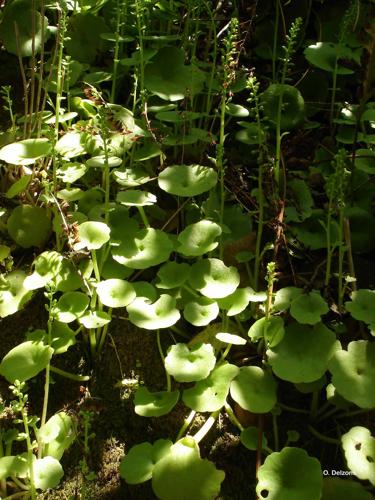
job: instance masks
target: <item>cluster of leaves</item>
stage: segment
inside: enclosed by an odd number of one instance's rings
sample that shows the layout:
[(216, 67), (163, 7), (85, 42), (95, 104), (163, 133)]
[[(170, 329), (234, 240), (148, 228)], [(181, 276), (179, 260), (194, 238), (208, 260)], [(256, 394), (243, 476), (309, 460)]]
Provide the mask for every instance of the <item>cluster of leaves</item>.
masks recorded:
[[(93, 360), (101, 356), (116, 307), (136, 329), (143, 330), (154, 331), (167, 379), (165, 391), (141, 385), (134, 393), (134, 411), (145, 418), (166, 416), (180, 401), (190, 412), (175, 442), (165, 439), (134, 445), (121, 461), (120, 474), (131, 485), (151, 480), (154, 494), (162, 500), (179, 498), (214, 499), (226, 475), (209, 460), (201, 458), (199, 443), (223, 411), (239, 429), (242, 445), (267, 457), (257, 471), (257, 495), (262, 498), (340, 499), (343, 493), (365, 499), (372, 497), (359, 482), (323, 477), (319, 461), (288, 441), (280, 450), (276, 432), (271, 449), (261, 427), (243, 427), (230, 404), (256, 416), (259, 422), (270, 412), (274, 418), (285, 408), (278, 393), (279, 384), (290, 383), (300, 392), (312, 395), (311, 424), (331, 413), (374, 409), (375, 353), (375, 291), (354, 286), (353, 253), (374, 250), (375, 240), (367, 228), (374, 223), (373, 197), (375, 105), (371, 89), (375, 33), (365, 23), (370, 7), (360, 5), (362, 43), (357, 36), (356, 2), (338, 9), (344, 20), (336, 37), (328, 23), (322, 41), (309, 40), (310, 20), (289, 20), (277, 1), (276, 12), (265, 9), (254, 30), (254, 57), (259, 58), (259, 69), (272, 66), (272, 75), (265, 75), (264, 87), (238, 67), (242, 42), (238, 21), (223, 27), (224, 41), (219, 48), (217, 11), (205, 1), (190, 2), (182, 30), (178, 21), (183, 2), (165, 2), (106, 0), (61, 2), (12, 0), (1, 11), (0, 35), (6, 50), (24, 62), (31, 59), (30, 85), (25, 85), (25, 114), (18, 117), (11, 113), (12, 128), (0, 136), (5, 204), (0, 213), (0, 227), (5, 241), (0, 247), (0, 318), (9, 316), (26, 307), (35, 292), (42, 289), (47, 300), (48, 322), (45, 330), (28, 331), (26, 340), (7, 353), (0, 364), (0, 373), (11, 384), (16, 400), (11, 404), (23, 429), (1, 433), (0, 480), (1, 496), (20, 485), (36, 499), (36, 491), (56, 487), (64, 474), (59, 460), (75, 438), (74, 420), (63, 411), (46, 419), (50, 372), (81, 382), (89, 378), (60, 370), (51, 364), (54, 356), (66, 353), (80, 338), (87, 342)], [(375, 484), (374, 439), (365, 426), (353, 426), (337, 439), (349, 469), (361, 480)], [(275, 266), (281, 276), (283, 251), (290, 258), (317, 250), (325, 255), (308, 283), (299, 278), (285, 286), (277, 286)], [(226, 152), (227, 143), (246, 153), (255, 172), (245, 182), (256, 211), (239, 200), (229, 181), (232, 166)], [(299, 135), (317, 134), (310, 166), (287, 169), (288, 150)], [(46, 380), (41, 421), (27, 414), (26, 382), (44, 371)], [(348, 62), (362, 67), (365, 75), (359, 102), (338, 101), (341, 79), (355, 75)], [(310, 71), (307, 77), (292, 81), (290, 71), (296, 50)], [(164, 356), (160, 335), (171, 331), (187, 340), (172, 344)], [(318, 80), (326, 90), (319, 98), (329, 113), (308, 103)], [(196, 434), (186, 434), (197, 412), (210, 415)], [(274, 244), (267, 244), (263, 228), (278, 219)], [(244, 349), (253, 354), (244, 366), (238, 366), (232, 353)], [(26, 453), (12, 455), (12, 441), (25, 440)], [(13, 265), (31, 249), (37, 253), (32, 262)], [(211, 33), (205, 49), (198, 49), (205, 29)], [(280, 32), (280, 16), (289, 23), (289, 34)], [(327, 413), (316, 408), (320, 395), (326, 399)], [(255, 247), (247, 243), (252, 227), (257, 231)], [(9, 110), (13, 107), (8, 89), (4, 94)], [(353, 322), (361, 340), (346, 327)], [(312, 434), (325, 438), (311, 426)], [(318, 272), (325, 265), (324, 280)]]

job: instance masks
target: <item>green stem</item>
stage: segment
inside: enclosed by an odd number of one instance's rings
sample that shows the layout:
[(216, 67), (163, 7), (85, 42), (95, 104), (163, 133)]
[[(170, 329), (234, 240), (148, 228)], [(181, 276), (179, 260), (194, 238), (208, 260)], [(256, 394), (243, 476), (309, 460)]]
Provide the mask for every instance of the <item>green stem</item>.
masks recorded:
[[(157, 344), (159, 353), (164, 365), (164, 355), (163, 350), (161, 344), (160, 334), (160, 330), (158, 328), (157, 333)], [(168, 372), (165, 370), (167, 382), (167, 391), (170, 392), (171, 390), (171, 378)]]
[(50, 371), (64, 377), (74, 381), (83, 382), (90, 380), (91, 377), (87, 375), (79, 375), (71, 373), (51, 365), (50, 367)]
[(352, 410), (354, 411), (344, 413), (337, 416), (335, 417), (338, 418), (350, 418), (350, 417), (359, 415), (369, 413), (370, 410), (368, 409), (362, 409), (360, 410)]
[[(27, 413), (22, 401), (20, 400), (22, 406), (21, 413), (22, 418), (25, 432), (27, 449), (28, 464), (30, 479), (30, 488), (31, 496), (32, 500), (37, 500), (37, 495), (35, 486), (34, 473), (34, 456), (31, 442), (27, 417)], [(20, 394), (20, 398), (23, 396)]]
[(220, 412), (220, 410), (216, 410), (218, 411), (211, 413), (211, 414), (208, 418), (205, 423), (195, 435), (193, 436), (197, 444), (198, 443), (206, 436), (206, 435), (210, 430), (214, 424)]
[(230, 421), (242, 432), (244, 429), (244, 428), (235, 415), (233, 410), (230, 405), (226, 402), (225, 403), (225, 410)]
[[(45, 372), (45, 376), (44, 395), (42, 413), (40, 427), (41, 427), (45, 424), (47, 417), (48, 404), (49, 396), (50, 374), (50, 362), (48, 362)], [(48, 345), (49, 347), (51, 345), (52, 337), (52, 324), (53, 320), (51, 314), (53, 306), (53, 292), (49, 292), (49, 304), (48, 308), (49, 314), (47, 329), (47, 333)], [(38, 458), (42, 458), (43, 452), (43, 443), (39, 443), (38, 454)]]
[(144, 209), (142, 206), (139, 206), (137, 207), (143, 222), (145, 228), (149, 228), (150, 226), (149, 222)]
[[(256, 243), (255, 253), (254, 276), (254, 287), (257, 292), (259, 288), (259, 275), (260, 271), (261, 251), (261, 245), (263, 232), (264, 218), (264, 205), (263, 182), (263, 166), (262, 161), (259, 165), (258, 178), (258, 202), (259, 208), (258, 221)], [(258, 123), (258, 128), (260, 125)]]
[[(103, 327), (99, 342), (98, 350), (98, 354), (100, 354), (103, 348), (104, 344), (106, 338), (108, 333), (109, 323), (108, 323)], [(112, 307), (108, 309), (108, 314), (111, 315), (112, 311)]]
[(332, 255), (333, 250), (331, 247), (332, 244), (331, 239), (331, 227), (332, 211), (332, 207), (333, 201), (331, 196), (329, 202), (327, 217), (326, 237), (327, 255), (326, 267), (325, 280), (325, 287), (328, 287), (331, 275)]
[(332, 407), (334, 408), (331, 408), (327, 411), (324, 414), (324, 412), (316, 419), (316, 423), (318, 423), (330, 417), (340, 409), (336, 407)]
[(311, 413), (307, 410), (302, 409), (289, 406), (282, 403), (278, 403), (278, 405), (282, 410), (294, 413), (298, 413), (308, 415)]
[(115, 39), (115, 45), (113, 62), (112, 83), (110, 102), (113, 103), (115, 102), (116, 91), (117, 79), (117, 75), (119, 62), (119, 52), (120, 44), (119, 40), (120, 36), (120, 24), (122, 9), (120, 9), (120, 0), (117, 0), (116, 24)]
[(322, 441), (327, 443), (330, 444), (340, 445), (340, 441), (337, 439), (326, 436), (317, 431), (317, 430), (310, 425), (309, 424), (308, 428), (311, 433), (317, 438)]
[[(94, 274), (95, 274), (95, 278), (98, 284), (100, 281), (100, 274), (97, 257), (96, 250), (92, 249), (94, 250), (91, 250), (91, 254), (93, 266)], [(95, 291), (94, 293), (95, 295), (96, 297)]]
[[(56, 70), (57, 76), (56, 86), (55, 123), (55, 133), (54, 144), (58, 141), (59, 137), (59, 133), (60, 111), (62, 98), (63, 88), (63, 57), (64, 41), (66, 29), (66, 15), (64, 10), (60, 10), (59, 13), (60, 17), (59, 21), (58, 34), (58, 50)], [(55, 193), (57, 189), (57, 162), (55, 158), (53, 160), (53, 189)]]
[[(219, 139), (217, 159), (217, 167), (219, 175), (220, 187), (220, 205), (219, 222), (222, 227), (223, 224), (224, 213), (225, 195), (225, 186), (224, 157), (224, 152), (225, 130), (225, 116), (226, 100), (226, 96), (224, 93), (221, 99), (220, 114), (220, 126)], [(220, 238), (219, 257), (222, 261), (223, 257), (224, 247), (222, 243), (222, 235)]]
[(343, 298), (344, 294), (343, 285), (343, 265), (345, 249), (343, 231), (344, 233), (344, 207), (340, 205), (339, 214), (339, 233), (338, 237), (339, 241), (338, 269), (338, 310), (341, 314), (343, 307)]
[(183, 424), (176, 438), (176, 442), (177, 441), (184, 435), (186, 431), (189, 427), (193, 421), (195, 417), (196, 413), (193, 409), (185, 419)]
[(335, 100), (337, 85), (337, 76), (338, 64), (338, 60), (336, 57), (334, 69), (332, 77), (332, 93), (331, 97), (330, 114), (330, 120), (331, 130), (333, 130), (332, 123), (333, 123), (334, 113)]

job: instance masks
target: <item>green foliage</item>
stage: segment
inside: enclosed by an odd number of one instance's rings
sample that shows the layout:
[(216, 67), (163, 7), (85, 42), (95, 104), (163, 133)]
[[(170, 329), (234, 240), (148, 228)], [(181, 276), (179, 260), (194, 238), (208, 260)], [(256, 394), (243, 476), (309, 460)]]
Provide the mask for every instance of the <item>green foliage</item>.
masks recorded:
[(314, 500), (320, 498), (322, 486), (322, 475), (319, 462), (317, 459), (310, 457), (303, 449), (287, 447), (280, 452), (271, 453), (260, 468), (258, 477), (259, 481), (256, 490), (258, 495), (264, 498), (266, 497), (273, 500), (280, 500), (286, 497), (295, 500), (301, 498), (301, 495), (308, 500)]
[[(183, 419), (177, 437), (126, 447), (119, 475), (131, 485), (149, 481), (155, 497), (208, 500), (227, 495), (219, 490), (225, 474), (201, 456), (200, 443), (216, 422), (232, 435), (237, 426), (241, 443), (257, 455), (256, 492), (258, 498), (332, 500), (348, 497), (367, 500), (370, 494), (356, 481), (322, 477), (318, 459), (335, 455), (341, 438), (343, 458), (351, 472), (374, 485), (374, 439), (367, 428), (352, 425), (357, 411), (373, 410), (375, 313), (370, 253), (375, 247), (374, 174), (375, 115), (373, 65), (375, 52), (372, 2), (258, 2), (249, 9), (245, 2), (169, 1), (78, 0), (44, 1), (8, 0), (0, 11), (0, 33), (6, 58), (20, 63), (23, 97), (18, 96), (19, 85), (3, 85), (0, 92), (10, 129), (0, 134), (2, 208), (0, 212), (0, 318), (5, 318), (26, 309), (32, 297), (45, 302), (44, 324), (30, 330), (1, 360), (0, 374), (9, 382), (14, 401), (1, 403), (0, 410), (15, 427), (0, 433), (0, 498), (25, 495), (35, 500), (40, 491), (56, 488), (64, 475), (60, 460), (79, 434), (83, 456), (80, 462), (83, 481), (95, 480), (91, 445), (96, 446), (95, 423), (103, 416), (81, 409), (77, 419), (65, 400), (66, 410), (50, 415), (49, 403), (55, 376), (68, 378), (73, 383), (87, 382), (90, 377), (55, 367), (53, 355), (64, 356), (66, 366), (71, 362), (70, 347), (89, 366), (95, 381), (100, 383), (102, 358), (109, 337), (120, 366), (125, 352), (117, 351), (115, 329), (135, 329), (137, 366), (128, 365), (135, 352), (126, 353), (126, 370), (137, 378), (132, 390), (135, 414), (148, 419), (154, 433), (172, 426), (154, 425), (155, 418)], [(142, 358), (145, 336), (153, 337), (167, 385), (142, 377), (159, 371)], [(33, 393), (37, 384), (44, 388), (41, 416), (31, 415), (27, 389)], [(289, 411), (303, 415), (295, 429), (289, 429)], [(104, 398), (116, 398), (115, 388), (109, 385)], [(307, 444), (314, 448), (314, 459), (303, 450)], [(319, 440), (336, 449), (322, 450)], [(265, 425), (272, 414), (272, 430)], [(253, 417), (258, 427), (245, 423)], [(336, 423), (326, 427), (328, 417)]]

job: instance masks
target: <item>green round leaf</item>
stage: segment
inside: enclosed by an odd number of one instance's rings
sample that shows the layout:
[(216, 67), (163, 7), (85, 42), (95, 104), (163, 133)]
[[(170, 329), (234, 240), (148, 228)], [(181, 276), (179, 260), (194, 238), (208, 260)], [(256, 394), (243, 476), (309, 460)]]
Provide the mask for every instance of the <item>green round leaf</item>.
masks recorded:
[(232, 103), (228, 103), (225, 107), (225, 110), (226, 114), (239, 118), (243, 118), (249, 116), (249, 110), (242, 106), (237, 104)]
[(375, 322), (375, 291), (367, 289), (360, 289), (360, 290), (352, 292), (351, 297), (352, 300), (345, 303), (346, 310), (349, 311), (354, 318), (360, 321), (363, 321), (367, 323), (371, 323)]
[(249, 287), (244, 288), (238, 288), (231, 294), (217, 301), (220, 308), (227, 311), (227, 316), (235, 316), (245, 310), (249, 303), (250, 299), (253, 294), (253, 290)]
[(135, 409), (135, 413), (144, 417), (157, 417), (168, 414), (173, 408), (176, 405), (179, 398), (179, 391), (163, 391), (151, 393), (146, 387), (139, 387), (136, 392), (134, 400)]
[(355, 159), (354, 164), (357, 169), (372, 175), (375, 173), (375, 151), (368, 149), (359, 149), (355, 151)]
[(217, 303), (205, 297), (201, 297), (187, 303), (184, 308), (183, 315), (187, 321), (195, 326), (206, 326), (218, 316), (219, 312), (219, 307)]
[(273, 306), (273, 311), (284, 311), (288, 309), (293, 301), (302, 294), (302, 289), (295, 287), (286, 287), (281, 289), (276, 292), (274, 301)]
[(107, 324), (111, 321), (111, 316), (104, 311), (92, 311), (90, 310), (79, 317), (78, 322), (88, 329), (94, 329), (99, 328)]
[(373, 495), (369, 492), (358, 482), (353, 481), (348, 479), (342, 479), (335, 477), (325, 477), (323, 481), (323, 488), (321, 500), (372, 500), (374, 499)]
[(55, 251), (46, 251), (39, 255), (34, 261), (34, 270), (33, 274), (29, 276), (25, 279), (24, 284), (25, 288), (32, 290), (43, 287), (53, 279), (59, 271), (63, 259), (62, 255)]
[(109, 241), (110, 235), (110, 229), (106, 223), (100, 222), (92, 221), (84, 222), (78, 226), (78, 235), (79, 239), (78, 248), (86, 248), (89, 250), (96, 250), (102, 247), (105, 243)]
[(35, 460), (34, 465), (34, 480), (36, 489), (46, 490), (50, 488), (55, 488), (60, 482), (64, 474), (63, 468), (60, 463), (57, 459), (50, 456), (45, 457), (40, 459)]
[(275, 347), (283, 339), (285, 332), (283, 319), (280, 317), (271, 316), (268, 320), (264, 317), (256, 321), (249, 329), (248, 334), (252, 341), (256, 342), (262, 339), (266, 340), (266, 345), (270, 348)]
[(295, 384), (296, 389), (300, 392), (304, 394), (306, 394), (322, 390), (323, 388), (327, 386), (327, 378), (324, 374), (321, 378), (313, 382), (307, 383), (303, 383)]
[(54, 276), (53, 280), (57, 291), (66, 292), (75, 290), (83, 285), (83, 281), (82, 278), (73, 262), (65, 258), (64, 258), (58, 271), (57, 275)]
[(42, 426), (40, 428), (38, 432), (38, 437), (44, 444), (44, 454), (52, 457), (58, 460), (62, 458), (64, 452), (70, 445), (76, 437), (74, 426), (75, 425), (71, 416), (64, 412), (59, 412), (54, 415)]
[[(248, 449), (254, 451), (258, 450), (259, 431), (257, 427), (252, 426), (245, 428), (242, 432), (241, 430), (240, 439), (241, 443)], [(262, 447), (263, 449), (267, 447), (267, 439), (263, 432), (262, 437)]]
[(274, 452), (267, 457), (258, 472), (258, 483), (256, 488), (256, 492), (259, 498), (267, 498), (267, 500), (319, 500), (321, 496), (322, 482), (322, 474), (319, 461), (315, 458), (309, 457), (305, 451), (299, 448), (286, 447), (280, 452)]
[(24, 204), (14, 208), (7, 222), (7, 227), (9, 234), (17, 244), (24, 248), (29, 248), (33, 246), (39, 247), (43, 246), (47, 239), (51, 228), (51, 221), (45, 208)]
[(187, 256), (199, 256), (214, 250), (218, 245), (217, 239), (220, 235), (222, 231), (220, 225), (208, 220), (202, 220), (198, 222), (187, 226), (178, 236), (177, 240), (179, 244), (176, 250), (181, 254)]
[(164, 360), (166, 371), (175, 378), (178, 382), (191, 382), (205, 379), (213, 369), (216, 363), (216, 358), (214, 349), (211, 344), (196, 344), (190, 347), (182, 342), (171, 346)]
[(53, 310), (53, 314), (57, 320), (63, 323), (68, 323), (73, 321), (83, 315), (87, 308), (89, 304), (89, 297), (85, 294), (81, 292), (72, 291), (65, 293), (61, 296)]
[(201, 459), (198, 445), (192, 437), (188, 436), (180, 440), (171, 447), (166, 455), (156, 463), (152, 475), (152, 486), (156, 496), (162, 500), (190, 499), (199, 500), (214, 500), (219, 493), (221, 484), (225, 476), (224, 472), (216, 469), (213, 463), (205, 459)]
[(131, 303), (136, 297), (136, 294), (132, 285), (128, 282), (124, 280), (118, 279), (110, 279), (101, 282), (96, 286), (97, 293), (101, 301), (105, 306), (114, 308), (119, 307), (124, 307)]
[(185, 263), (179, 263), (172, 261), (173, 262), (168, 262), (161, 266), (157, 274), (159, 280), (156, 284), (156, 288), (167, 289), (171, 289), (179, 287), (185, 283), (188, 278), (190, 271), (190, 266)]
[(0, 149), (0, 160), (10, 164), (19, 165), (32, 165), (39, 159), (48, 155), (51, 151), (51, 144), (49, 139), (43, 138), (38, 139), (29, 139), (9, 144)]
[(3, 10), (3, 14), (0, 29), (0, 37), (7, 51), (15, 55), (19, 54), (23, 57), (27, 57), (39, 53), (48, 36), (48, 21), (47, 17), (41, 15), (40, 12), (33, 8), (29, 1), (19, 0), (8, 3)]
[(237, 366), (226, 363), (215, 368), (206, 379), (197, 382), (194, 387), (184, 390), (182, 400), (190, 408), (196, 411), (203, 412), (213, 412), (221, 409), (224, 405), (229, 392), (230, 384), (234, 377), (238, 374), (239, 370)]
[(137, 281), (132, 283), (134, 289), (136, 293), (137, 298), (143, 298), (146, 302), (150, 303), (154, 302), (159, 298), (158, 293), (156, 289), (151, 283), (143, 281)]
[(231, 382), (230, 391), (231, 397), (244, 409), (253, 413), (267, 413), (274, 407), (277, 401), (276, 391), (277, 385), (275, 380), (271, 374), (256, 366), (246, 366), (241, 368), (235, 379)]
[(17, 455), (15, 456), (12, 455), (8, 456), (4, 456), (0, 458), (0, 480), (4, 480), (12, 476), (21, 477), (27, 477), (28, 471), (29, 469), (27, 459), (25, 456)]
[(329, 369), (332, 374), (332, 382), (335, 387), (341, 396), (362, 408), (375, 408), (375, 394), (373, 390), (375, 383), (375, 343), (363, 340), (349, 342), (347, 351), (343, 350), (336, 351), (329, 363)]
[(373, 486), (375, 483), (375, 438), (372, 437), (370, 432), (367, 428), (359, 426), (351, 427), (350, 431), (343, 435), (341, 439), (346, 460), (349, 467), (360, 480), (369, 480)]
[(99, 53), (104, 47), (105, 42), (100, 36), (101, 33), (108, 33), (109, 31), (108, 27), (105, 22), (103, 17), (95, 15), (92, 13), (76, 13), (69, 17), (69, 22), (68, 27), (67, 38), (64, 42), (64, 47), (69, 55), (76, 61), (92, 64)]
[(87, 171), (87, 167), (83, 163), (73, 162), (63, 164), (60, 168), (57, 169), (57, 177), (65, 183), (71, 184), (75, 182), (82, 177)]
[(263, 128), (259, 128), (256, 123), (250, 123), (242, 121), (238, 122), (243, 128), (238, 131), (235, 136), (236, 140), (242, 143), (250, 145), (254, 145), (254, 144), (258, 145), (260, 142), (265, 140), (265, 133)]
[(155, 204), (157, 200), (156, 196), (151, 193), (145, 191), (137, 190), (129, 190), (125, 191), (122, 191), (117, 194), (116, 201), (126, 206), (149, 206)]
[(295, 383), (306, 382), (304, 383), (312, 382), (321, 378), (327, 369), (328, 363), (331, 358), (340, 347), (339, 341), (337, 341), (334, 333), (322, 324), (317, 324), (313, 328), (305, 325), (300, 325), (295, 323), (285, 328), (285, 334), (282, 340), (274, 347), (267, 350), (267, 357), (274, 373), (282, 379)]
[(215, 338), (219, 340), (219, 341), (227, 344), (240, 345), (246, 345), (246, 339), (243, 338), (237, 335), (232, 334), (224, 332), (220, 332), (215, 335)]
[(121, 264), (133, 269), (145, 269), (149, 267), (157, 265), (163, 262), (167, 261), (173, 249), (173, 245), (167, 234), (160, 230), (151, 228), (146, 228), (139, 231), (134, 235), (130, 235), (117, 246), (112, 247), (112, 254), (114, 259)]
[(64, 323), (61, 323), (55, 320), (52, 325), (51, 332), (51, 346), (54, 350), (54, 354), (61, 354), (67, 351), (70, 347), (76, 343), (76, 339), (75, 332)]
[(154, 303), (150, 304), (147, 299), (138, 296), (132, 303), (127, 306), (127, 310), (129, 315), (129, 320), (138, 327), (150, 330), (155, 330), (163, 328), (167, 328), (175, 324), (180, 319), (180, 313), (176, 307), (176, 299), (163, 293)]
[[(147, 173), (147, 172), (140, 167), (136, 167), (130, 168), (129, 167), (124, 170), (121, 169), (112, 171), (112, 176), (119, 185), (125, 187), (136, 187), (146, 183), (150, 181), (151, 177)], [(158, 155), (161, 153), (159, 151)]]
[(193, 64), (189, 65), (184, 65), (184, 53), (181, 48), (167, 46), (160, 49), (157, 54), (153, 57), (151, 63), (146, 66), (144, 74), (145, 84), (147, 89), (161, 98), (168, 101), (175, 101), (183, 99), (187, 95), (192, 96), (200, 92), (203, 86), (205, 79), (205, 75), (198, 67)]
[(318, 42), (307, 47), (304, 52), (306, 58), (310, 63), (319, 68), (333, 73), (335, 71), (339, 74), (344, 75), (353, 73), (353, 70), (346, 67), (340, 64), (339, 60), (349, 59), (359, 62), (360, 54), (346, 45), (341, 43), (323, 42)]
[(100, 156), (95, 156), (86, 161), (86, 165), (87, 167), (96, 168), (105, 168), (108, 162), (108, 167), (111, 168), (117, 167), (122, 164), (122, 159), (118, 157), (114, 156), (110, 156), (107, 160), (105, 155), (98, 155)]
[(9, 199), (11, 199), (18, 195), (26, 190), (33, 176), (25, 174), (21, 177), (15, 182), (10, 187), (5, 194), (5, 196)]
[(56, 153), (60, 155), (65, 159), (69, 159), (83, 155), (86, 152), (85, 149), (83, 138), (81, 133), (75, 131), (71, 131), (64, 134), (57, 142), (55, 148)]
[(219, 259), (213, 258), (198, 260), (191, 268), (189, 282), (194, 289), (198, 290), (205, 296), (212, 299), (221, 298), (225, 297), (233, 293), (239, 285), (240, 281), (238, 270), (232, 266), (228, 267)]
[(303, 120), (305, 116), (305, 106), (303, 97), (297, 88), (286, 84), (272, 84), (261, 94), (260, 98), (263, 108), (264, 114), (274, 127), (276, 126), (278, 119), (279, 102), (281, 99), (282, 104), (280, 122), (281, 130), (287, 130), (292, 129), (298, 126)]
[(30, 291), (23, 285), (26, 278), (26, 274), (20, 270), (15, 270), (6, 275), (5, 282), (0, 283), (0, 318), (3, 318), (12, 314), (13, 314), (22, 308), (25, 303), (32, 297), (32, 291)]
[(163, 456), (167, 454), (173, 443), (170, 440), (160, 439), (153, 444), (146, 442), (133, 446), (127, 454), (122, 460), (120, 466), (120, 476), (129, 484), (139, 484), (151, 479), (153, 470), (155, 465)]
[(160, 188), (170, 194), (185, 197), (189, 197), (196, 196), (212, 189), (217, 184), (217, 174), (214, 169), (199, 165), (173, 165), (165, 169), (159, 174), (158, 183)]
[(308, 324), (313, 325), (317, 323), (321, 320), (321, 316), (327, 313), (329, 310), (327, 302), (321, 297), (320, 292), (313, 290), (311, 292), (297, 296), (292, 302), (290, 308), (290, 313), (292, 317), (302, 324)]
[(7, 353), (0, 364), (0, 374), (4, 376), (8, 381), (12, 383), (16, 380), (23, 382), (35, 376), (41, 371), (45, 369), (49, 362), (53, 353), (53, 349), (42, 342), (36, 342), (28, 341), (20, 344)]

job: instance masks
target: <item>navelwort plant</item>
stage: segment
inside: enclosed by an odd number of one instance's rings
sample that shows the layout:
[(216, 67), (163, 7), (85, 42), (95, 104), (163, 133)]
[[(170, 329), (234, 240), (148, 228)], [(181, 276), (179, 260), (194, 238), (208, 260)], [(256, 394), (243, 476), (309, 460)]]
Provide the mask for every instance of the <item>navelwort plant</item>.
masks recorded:
[[(49, 416), (50, 387), (53, 376), (86, 383), (90, 375), (59, 369), (55, 356), (68, 355), (70, 347), (83, 348), (94, 374), (102, 358), (114, 318), (138, 329), (140, 351), (145, 330), (153, 333), (166, 380), (163, 387), (146, 380), (134, 386), (134, 412), (145, 419), (163, 417), (178, 408), (185, 416), (176, 435), (128, 446), (120, 466), (120, 475), (129, 485), (150, 481), (155, 495), (162, 500), (217, 498), (226, 475), (209, 458), (205, 439), (218, 421), (231, 422), (243, 446), (254, 454), (257, 498), (322, 500), (352, 494), (353, 498), (371, 498), (362, 483), (324, 477), (319, 459), (306, 453), (307, 443), (283, 420), (290, 412), (302, 416), (309, 438), (341, 448), (342, 463), (368, 486), (375, 485), (374, 440), (366, 426), (341, 423), (374, 408), (374, 290), (356, 286), (352, 254), (356, 251), (353, 211), (357, 186), (370, 183), (373, 167), (374, 105), (367, 90), (360, 105), (337, 103), (337, 74), (348, 74), (341, 57), (360, 62), (360, 47), (344, 44), (354, 23), (355, 7), (349, 7), (336, 45), (320, 41), (301, 52), (303, 20), (288, 21), (283, 12), (288, 7), (277, 2), (268, 79), (241, 68), (241, 47), (246, 38), (244, 25), (236, 15), (222, 23), (221, 4), (191, 0), (185, 13), (183, 3), (110, 0), (60, 2), (15, 0), (5, 3), (0, 31), (6, 50), (19, 58), (24, 90), (24, 117), (15, 114), (9, 86), (1, 93), (10, 114), (10, 134), (1, 136), (2, 181), (5, 202), (0, 214), (0, 228), (5, 241), (0, 247), (0, 318), (7, 318), (24, 308), (32, 298), (44, 297), (47, 315), (44, 329), (29, 330), (24, 341), (9, 351), (0, 363), (0, 373), (10, 385), (13, 402), (3, 402), (3, 413), (12, 410), (12, 423), (0, 433), (0, 497), (37, 498), (38, 492), (57, 487), (63, 476), (62, 457), (77, 435), (75, 419), (65, 410)], [(333, 74), (329, 122), (338, 124), (338, 134), (330, 129), (329, 141), (319, 135), (313, 164), (293, 169), (289, 151), (301, 135), (315, 130), (300, 83), (290, 69), (298, 54), (307, 63)], [(96, 480), (89, 461), (92, 414), (83, 413), (84, 455), (80, 465), (84, 475)], [(307, 278), (294, 269), (301, 248), (316, 265), (311, 251), (323, 249), (324, 259)], [(44, 376), (44, 391), (40, 417), (29, 414), (33, 378)], [(241, 202), (227, 180), (234, 171), (236, 183), (247, 165), (245, 188), (252, 208)], [(371, 189), (360, 208), (360, 216), (373, 221)], [(239, 144), (251, 159), (240, 166), (233, 165), (232, 154)], [(314, 185), (311, 178), (323, 157), (326, 163)], [(296, 407), (290, 405), (289, 392), (308, 404)], [(278, 51), (279, 28), (283, 23), (283, 41)], [(334, 430), (325, 425), (334, 417)], [(248, 243), (253, 228), (255, 245)], [(349, 138), (339, 127), (350, 129)], [(252, 424), (241, 417), (252, 416)]]

